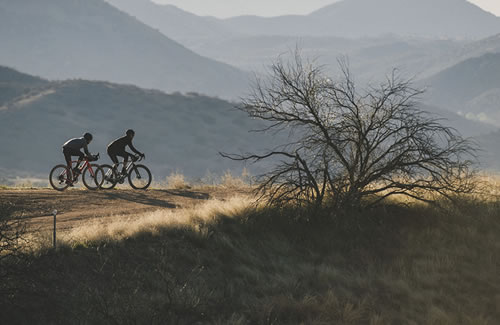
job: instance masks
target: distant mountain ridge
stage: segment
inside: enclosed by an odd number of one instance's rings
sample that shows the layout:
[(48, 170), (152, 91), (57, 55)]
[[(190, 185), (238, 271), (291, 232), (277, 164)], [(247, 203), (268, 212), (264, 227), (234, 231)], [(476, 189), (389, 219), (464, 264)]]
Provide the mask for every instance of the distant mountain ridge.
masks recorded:
[(177, 91), (187, 92), (191, 91), (230, 98), (237, 98), (247, 88), (247, 74), (228, 65), (201, 56), (195, 53), (112, 6), (102, 0), (46, 0), (42, 1), (22, 0), (0, 0), (0, 63), (50, 79), (81, 78), (135, 84), (143, 87), (160, 89), (168, 92)]
[(239, 32), (251, 35), (290, 35), (311, 36), (372, 37), (390, 34), (404, 36), (434, 38), (483, 38), (500, 32), (500, 18), (465, 0), (343, 0), (317, 10), (306, 16), (285, 16), (268, 18), (245, 16), (231, 18), (224, 20), (226, 25)]
[(168, 37), (190, 48), (208, 42), (214, 42), (238, 36), (239, 34), (225, 27), (222, 22), (210, 17), (202, 17), (182, 10), (172, 5), (163, 4), (159, 4), (149, 0), (104, 0), (119, 9), (135, 17), (144, 23), (158, 30)]

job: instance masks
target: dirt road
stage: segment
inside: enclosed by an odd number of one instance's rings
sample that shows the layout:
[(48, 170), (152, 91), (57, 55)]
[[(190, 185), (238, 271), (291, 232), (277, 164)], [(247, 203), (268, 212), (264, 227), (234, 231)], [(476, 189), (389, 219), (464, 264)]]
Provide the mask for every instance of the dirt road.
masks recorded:
[(208, 188), (200, 190), (169, 190), (155, 189), (144, 191), (125, 190), (93, 191), (74, 189), (59, 192), (48, 189), (0, 189), (0, 213), (21, 217), (26, 220), (30, 229), (43, 230), (51, 228), (53, 222), (52, 211), (57, 209), (57, 224), (59, 229), (64, 230), (92, 220), (98, 218), (122, 218), (160, 209), (170, 209), (190, 207), (212, 198), (224, 199), (235, 192), (218, 188)]

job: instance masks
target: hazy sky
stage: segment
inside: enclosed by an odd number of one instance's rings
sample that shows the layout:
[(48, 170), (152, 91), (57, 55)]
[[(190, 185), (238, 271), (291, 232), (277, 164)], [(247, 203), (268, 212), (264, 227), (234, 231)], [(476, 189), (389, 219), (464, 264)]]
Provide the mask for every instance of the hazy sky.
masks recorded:
[[(333, 3), (336, 0), (152, 0), (156, 2), (175, 5), (180, 8), (199, 15), (209, 15), (219, 17), (228, 17), (246, 14), (244, 15), (274, 16), (288, 14), (307, 14), (326, 5)], [(500, 16), (500, 0), (468, 0), (484, 9)]]

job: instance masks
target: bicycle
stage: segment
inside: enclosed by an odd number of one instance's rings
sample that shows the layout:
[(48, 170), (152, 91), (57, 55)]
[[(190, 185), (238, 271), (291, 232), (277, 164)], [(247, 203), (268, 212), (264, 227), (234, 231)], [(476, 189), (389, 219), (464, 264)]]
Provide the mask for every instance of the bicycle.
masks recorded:
[(125, 174), (118, 172), (120, 165), (124, 166), (122, 161), (113, 168), (111, 165), (104, 164), (100, 166), (102, 168), (104, 175), (104, 179), (100, 186), (103, 189), (113, 189), (118, 184), (123, 184), (126, 178), (132, 188), (144, 190), (150, 186), (152, 179), (152, 175), (148, 167), (141, 164), (136, 164), (136, 162), (140, 162), (145, 157), (131, 156), (131, 160), (125, 167)]
[[(99, 154), (88, 157), (85, 157), (80, 165), (73, 168), (73, 172), (69, 173), (68, 165), (63, 164), (59, 164), (52, 168), (49, 175), (49, 181), (51, 185), (55, 190), (62, 191), (72, 185), (76, 184), (80, 175), (82, 175), (82, 181), (86, 188), (90, 190), (96, 190), (100, 188), (104, 178), (104, 173), (101, 167), (97, 164), (90, 163), (90, 162), (99, 160)], [(72, 180), (67, 176), (72, 175)], [(76, 163), (79, 161), (73, 161), (71, 163)]]

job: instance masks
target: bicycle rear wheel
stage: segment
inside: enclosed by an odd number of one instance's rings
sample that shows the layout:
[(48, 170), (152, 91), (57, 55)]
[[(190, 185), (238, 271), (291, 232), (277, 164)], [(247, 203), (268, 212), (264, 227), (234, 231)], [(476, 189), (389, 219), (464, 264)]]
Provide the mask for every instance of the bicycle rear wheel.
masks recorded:
[(130, 171), (128, 178), (129, 183), (133, 189), (141, 189), (143, 190), (148, 188), (151, 183), (152, 179), (152, 176), (150, 171), (146, 166), (142, 165), (135, 165)]
[(90, 166), (87, 166), (83, 172), (82, 177), (83, 184), (84, 184), (87, 189), (92, 190), (96, 190), (100, 188), (103, 183), (104, 179), (104, 173), (101, 167), (97, 164), (90, 164)]
[(49, 180), (50, 184), (55, 190), (61, 191), (65, 190), (69, 185), (70, 180), (69, 179), (70, 172), (67, 166), (62, 164), (54, 166), (50, 172), (49, 176)]
[(105, 189), (112, 189), (116, 186), (117, 182), (117, 178), (115, 168), (114, 170), (112, 166), (105, 164), (104, 164), (100, 166), (103, 174), (103, 181), (100, 186), (100, 188)]

